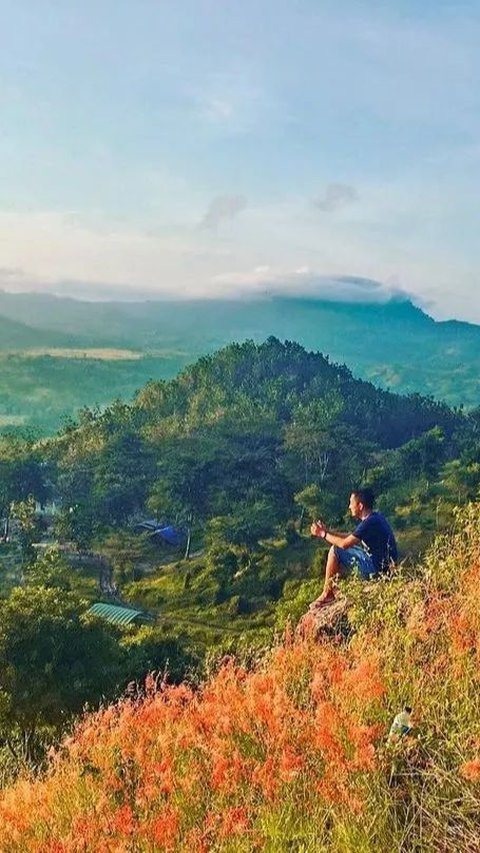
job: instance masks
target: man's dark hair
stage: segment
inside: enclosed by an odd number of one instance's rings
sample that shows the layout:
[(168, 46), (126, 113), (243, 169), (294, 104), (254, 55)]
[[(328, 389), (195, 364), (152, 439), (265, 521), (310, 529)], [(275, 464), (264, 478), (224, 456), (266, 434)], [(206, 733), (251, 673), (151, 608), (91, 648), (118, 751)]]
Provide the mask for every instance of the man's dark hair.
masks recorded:
[(354, 489), (352, 493), (357, 499), (360, 502), (368, 509), (373, 509), (375, 502), (375, 496), (373, 492), (369, 487)]

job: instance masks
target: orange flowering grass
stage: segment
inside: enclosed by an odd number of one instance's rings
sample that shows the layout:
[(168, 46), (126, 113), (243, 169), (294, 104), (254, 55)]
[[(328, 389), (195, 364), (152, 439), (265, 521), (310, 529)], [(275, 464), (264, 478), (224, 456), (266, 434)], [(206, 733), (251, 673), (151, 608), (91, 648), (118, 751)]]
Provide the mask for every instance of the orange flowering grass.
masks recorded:
[(480, 781), (480, 759), (476, 758), (464, 763), (460, 769), (460, 774), (466, 779), (470, 781), (476, 782)]
[(212, 849), (215, 844), (237, 841), (247, 850), (261, 849), (265, 842), (261, 816), (289, 802), (297, 820), (313, 811), (362, 807), (363, 777), (375, 768), (378, 727), (375, 722), (383, 688), (375, 656), (359, 659), (342, 647), (288, 639), (271, 653), (262, 665), (249, 672), (228, 659), (202, 688), (162, 685), (137, 702), (124, 701), (86, 717), (56, 755), (45, 778), (34, 783), (23, 781), (4, 793), (0, 806), (4, 850), (94, 851)]
[[(480, 848), (480, 506), (467, 507), (455, 533), (436, 543), (422, 566), (408, 576), (399, 575), (387, 583), (348, 583), (349, 619), (353, 632), (348, 642), (293, 638), (290, 634), (250, 671), (228, 659), (201, 687), (148, 684), (144, 700), (124, 701), (85, 717), (51, 760), (49, 771), (42, 778), (22, 780), (0, 795), (1, 849), (6, 853), (38, 851), (42, 853), (168, 851), (244, 853), (297, 849), (327, 853), (381, 853), (388, 850), (471, 853)], [(407, 701), (415, 713), (415, 736), (391, 743), (387, 734), (393, 717)]]

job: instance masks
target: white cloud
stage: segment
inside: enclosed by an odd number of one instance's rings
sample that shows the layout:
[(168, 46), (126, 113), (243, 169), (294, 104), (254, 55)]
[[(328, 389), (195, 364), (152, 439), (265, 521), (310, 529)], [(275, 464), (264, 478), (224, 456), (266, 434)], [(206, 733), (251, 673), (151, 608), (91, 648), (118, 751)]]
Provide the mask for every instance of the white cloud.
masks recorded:
[(233, 118), (235, 113), (233, 105), (228, 101), (213, 97), (209, 98), (208, 97), (203, 100), (203, 109), (205, 116), (213, 121), (227, 121)]
[(323, 212), (332, 212), (349, 205), (358, 200), (358, 192), (352, 185), (340, 183), (329, 183), (326, 187), (322, 194), (315, 198), (313, 202), (314, 206), (319, 210)]
[(63, 292), (62, 282), (82, 283), (90, 288), (102, 282), (102, 287), (124, 288), (126, 293), (156, 293), (160, 295), (178, 295), (195, 293), (212, 272), (221, 268), (225, 263), (225, 250), (220, 247), (207, 247), (191, 233), (161, 236), (116, 223), (107, 223), (95, 229), (90, 228), (74, 215), (45, 212), (33, 214), (0, 213), (0, 267), (9, 272), (0, 277), (1, 287), (12, 290), (36, 289)]
[(247, 201), (245, 197), (241, 195), (222, 195), (214, 198), (211, 202), (207, 210), (200, 223), (200, 228), (215, 229), (224, 221), (234, 219), (247, 206)]
[[(417, 197), (410, 186), (362, 186), (361, 204), (346, 206), (334, 217), (319, 217), (301, 197), (273, 204), (241, 206), (237, 197), (225, 197), (217, 210), (208, 208), (214, 222), (243, 211), (233, 229), (198, 228), (190, 212), (191, 227), (141, 228), (98, 216), (89, 222), (74, 211), (64, 213), (0, 213), (0, 287), (10, 290), (43, 290), (89, 298), (189, 298), (277, 292), (317, 295), (332, 294), (332, 298), (385, 298), (400, 291), (414, 294), (417, 302), (433, 301), (435, 316), (453, 316), (480, 321), (480, 313), (471, 297), (477, 283), (470, 257), (436, 237), (452, 204), (455, 210), (454, 194), (438, 187), (438, 194)], [(386, 283), (373, 288), (366, 280)]]
[(294, 269), (281, 269), (262, 265), (250, 271), (225, 273), (214, 278), (213, 285), (228, 292), (234, 291), (238, 294), (248, 294), (257, 293), (275, 295), (305, 296), (335, 301), (368, 302), (382, 303), (394, 298), (411, 298), (411, 294), (406, 293), (399, 286), (355, 276), (339, 276), (322, 274), (305, 266)]

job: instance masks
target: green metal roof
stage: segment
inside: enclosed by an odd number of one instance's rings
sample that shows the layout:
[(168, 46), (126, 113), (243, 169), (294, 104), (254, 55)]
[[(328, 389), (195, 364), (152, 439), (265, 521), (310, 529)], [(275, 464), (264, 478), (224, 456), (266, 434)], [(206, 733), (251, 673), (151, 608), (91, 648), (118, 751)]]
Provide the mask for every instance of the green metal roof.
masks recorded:
[(95, 615), (101, 616), (111, 623), (119, 625), (127, 625), (136, 622), (149, 622), (154, 621), (153, 617), (143, 611), (123, 606), (109, 604), (100, 602), (94, 604), (89, 608), (88, 612)]

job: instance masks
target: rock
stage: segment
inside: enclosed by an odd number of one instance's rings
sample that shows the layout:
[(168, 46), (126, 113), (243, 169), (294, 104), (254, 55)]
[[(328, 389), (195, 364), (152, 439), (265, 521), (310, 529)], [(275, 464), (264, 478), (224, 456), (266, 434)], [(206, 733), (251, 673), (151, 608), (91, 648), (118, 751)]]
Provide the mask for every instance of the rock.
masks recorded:
[(298, 624), (296, 632), (300, 637), (312, 636), (318, 639), (322, 636), (335, 636), (339, 635), (346, 638), (351, 632), (347, 616), (347, 601), (346, 597), (342, 595), (337, 597), (333, 602), (319, 609), (311, 607), (304, 615)]

